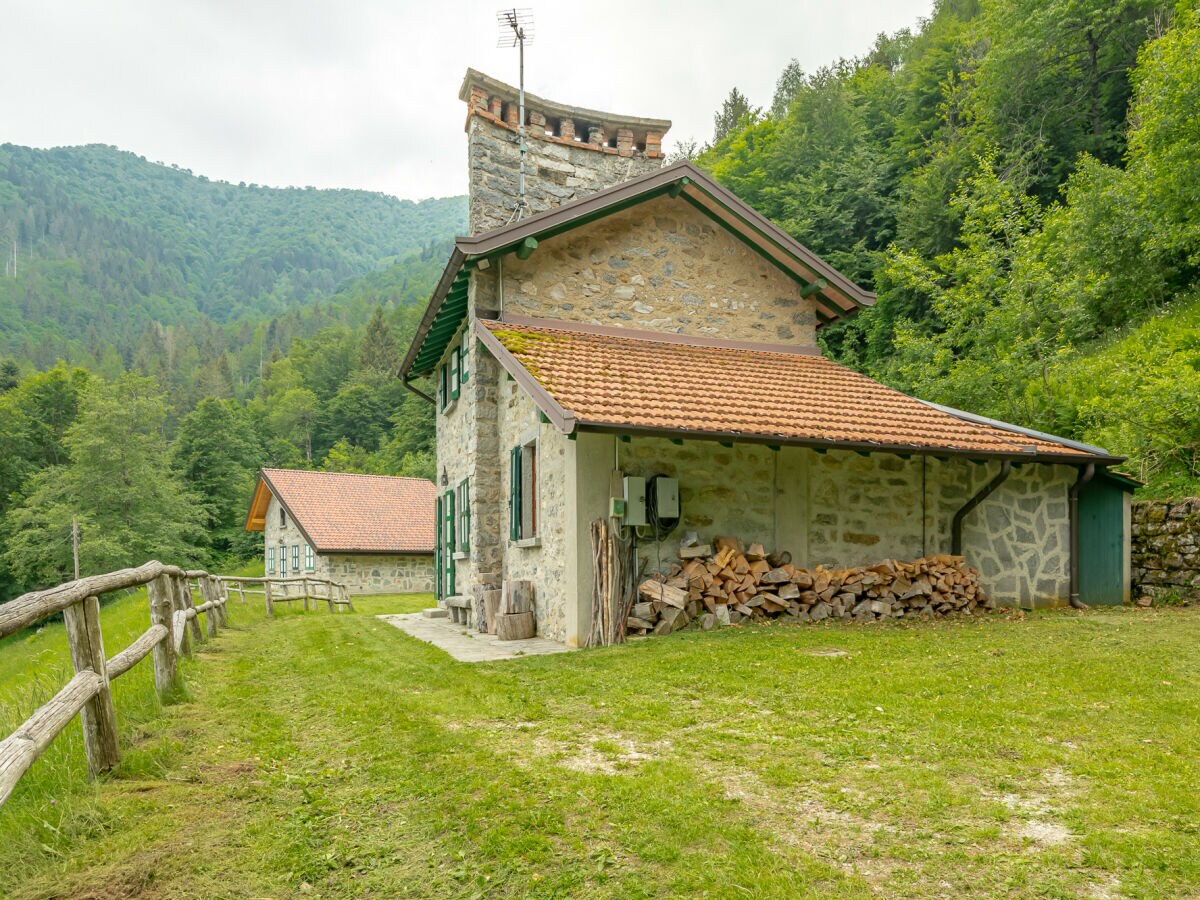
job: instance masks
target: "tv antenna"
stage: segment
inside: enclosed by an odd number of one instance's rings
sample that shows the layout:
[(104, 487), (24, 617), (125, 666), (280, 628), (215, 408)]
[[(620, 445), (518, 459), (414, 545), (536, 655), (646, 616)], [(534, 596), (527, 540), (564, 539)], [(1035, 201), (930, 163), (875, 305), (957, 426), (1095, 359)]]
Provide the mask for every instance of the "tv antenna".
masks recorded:
[(526, 43), (533, 40), (533, 16), (531, 8), (512, 8), (497, 11), (497, 17), (500, 33), (497, 46), (501, 48), (517, 47), (519, 51), (519, 104), (518, 127), (519, 157), (518, 198), (512, 219), (520, 220), (527, 211), (528, 207), (525, 197), (525, 156), (527, 149), (525, 137), (524, 51)]

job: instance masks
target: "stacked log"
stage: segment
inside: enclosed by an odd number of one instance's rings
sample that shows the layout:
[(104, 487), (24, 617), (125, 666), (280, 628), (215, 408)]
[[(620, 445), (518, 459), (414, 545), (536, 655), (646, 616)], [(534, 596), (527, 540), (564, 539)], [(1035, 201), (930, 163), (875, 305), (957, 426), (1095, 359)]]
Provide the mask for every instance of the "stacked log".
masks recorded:
[(804, 623), (838, 619), (861, 622), (972, 613), (996, 608), (982, 590), (979, 573), (960, 556), (928, 555), (910, 562), (888, 559), (873, 565), (841, 569), (820, 566), (810, 570), (793, 566), (788, 552), (767, 553), (761, 544), (744, 545), (734, 537), (718, 537), (711, 543), (680, 547), (679, 559), (664, 573), (656, 574), (640, 583), (639, 596), (625, 624), (630, 635), (666, 634), (694, 623), (705, 630), (721, 625), (783, 617)]

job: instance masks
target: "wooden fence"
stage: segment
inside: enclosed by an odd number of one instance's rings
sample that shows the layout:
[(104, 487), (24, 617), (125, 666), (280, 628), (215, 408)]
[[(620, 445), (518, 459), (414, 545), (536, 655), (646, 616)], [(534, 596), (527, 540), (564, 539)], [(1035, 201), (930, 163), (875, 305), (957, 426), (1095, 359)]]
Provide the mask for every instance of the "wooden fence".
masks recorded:
[[(8, 799), (20, 778), (78, 713), (82, 724), (89, 777), (113, 768), (121, 759), (110, 684), (152, 652), (155, 685), (161, 697), (177, 687), (177, 657), (193, 655), (192, 645), (205, 639), (197, 617), (204, 612), (207, 637), (216, 637), (219, 628), (227, 625), (228, 584), (236, 584), (244, 603), (247, 583), (262, 583), (268, 615), (274, 602), (303, 599), (307, 610), (310, 597), (309, 582), (323, 585), (331, 612), (338, 605), (352, 609), (345, 586), (319, 579), (259, 579), (215, 576), (203, 571), (190, 571), (152, 561), (139, 567), (81, 579), (48, 590), (28, 593), (0, 606), (0, 640), (62, 611), (75, 675), (64, 688), (0, 743), (0, 807)], [(100, 622), (100, 594), (147, 585), (151, 626), (127, 648), (110, 657), (105, 657)], [(304, 581), (298, 594), (283, 585), (279, 596), (273, 597), (272, 583)], [(199, 592), (202, 602), (196, 606), (192, 590)]]
[(217, 576), (227, 591), (232, 588), (237, 591), (244, 604), (247, 595), (258, 594), (263, 596), (267, 615), (273, 615), (274, 604), (283, 602), (302, 601), (306, 612), (312, 602), (314, 609), (317, 602), (326, 602), (331, 613), (342, 607), (354, 611), (346, 585), (325, 579), (310, 577), (259, 577)]

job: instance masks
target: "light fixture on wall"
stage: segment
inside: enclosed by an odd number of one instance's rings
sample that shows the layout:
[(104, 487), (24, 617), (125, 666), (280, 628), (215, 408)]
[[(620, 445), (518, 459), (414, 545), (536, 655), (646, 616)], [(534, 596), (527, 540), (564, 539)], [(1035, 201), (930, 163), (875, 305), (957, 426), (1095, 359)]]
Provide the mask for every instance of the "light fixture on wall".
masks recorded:
[(448, 477), (447, 472), (445, 467), (443, 467), (441, 478), (441, 487), (448, 487)]

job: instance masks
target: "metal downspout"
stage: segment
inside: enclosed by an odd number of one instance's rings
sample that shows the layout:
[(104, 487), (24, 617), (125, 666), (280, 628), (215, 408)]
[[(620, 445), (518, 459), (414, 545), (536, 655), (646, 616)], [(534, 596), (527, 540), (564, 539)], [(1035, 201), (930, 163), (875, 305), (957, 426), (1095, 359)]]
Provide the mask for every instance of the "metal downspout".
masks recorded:
[(1089, 607), (1081, 601), (1079, 595), (1079, 533), (1078, 510), (1078, 496), (1080, 489), (1091, 480), (1095, 472), (1095, 463), (1089, 463), (1079, 469), (1078, 477), (1069, 490), (1070, 555), (1069, 578), (1069, 605), (1075, 609), (1086, 609)]
[(1010, 460), (1003, 460), (999, 473), (993, 478), (961, 507), (955, 514), (952, 520), (952, 555), (962, 555), (962, 531), (964, 519), (1006, 480), (1010, 473), (1012, 464)]
[(407, 389), (425, 400), (432, 405), (436, 405), (436, 402), (434, 398), (426, 394), (408, 382), (408, 375), (401, 376), (403, 386)]

